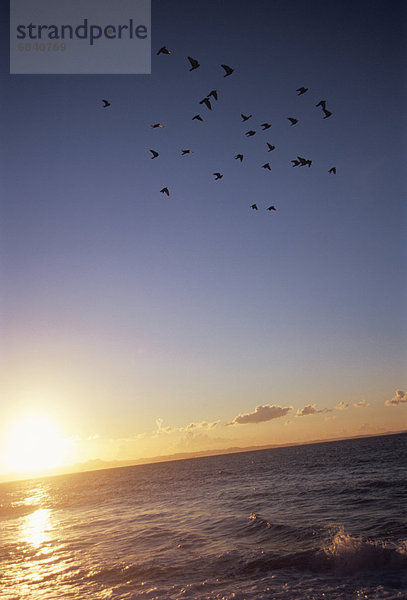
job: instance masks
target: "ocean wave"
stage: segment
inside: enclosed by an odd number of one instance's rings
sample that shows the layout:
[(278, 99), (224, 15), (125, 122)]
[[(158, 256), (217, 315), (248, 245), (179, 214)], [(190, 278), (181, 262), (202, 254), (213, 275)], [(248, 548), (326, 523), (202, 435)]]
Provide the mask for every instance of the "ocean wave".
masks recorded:
[(402, 540), (398, 543), (376, 540), (365, 539), (345, 533), (342, 527), (323, 546), (305, 550), (282, 553), (266, 552), (253, 560), (248, 561), (245, 566), (245, 575), (250, 572), (262, 573), (274, 570), (289, 569), (325, 574), (330, 572), (336, 575), (352, 576), (365, 572), (375, 572), (379, 570), (390, 569), (396, 572), (404, 573), (407, 566), (407, 539)]
[(342, 528), (337, 531), (332, 540), (316, 557), (321, 560), (321, 565), (331, 568), (344, 574), (352, 574), (362, 571), (370, 571), (389, 567), (397, 569), (405, 569), (407, 566), (407, 540), (401, 540), (398, 544), (382, 540), (366, 539), (348, 534)]
[(38, 508), (37, 506), (27, 505), (20, 503), (19, 504), (13, 503), (8, 503), (10, 504), (0, 506), (0, 521), (4, 521), (14, 519), (25, 517), (35, 512)]
[(260, 544), (267, 549), (271, 548), (275, 551), (283, 551), (288, 548), (295, 548), (308, 549), (315, 544), (315, 536), (319, 535), (319, 532), (309, 524), (292, 524), (279, 520), (275, 520), (274, 516), (268, 518), (256, 512), (251, 512), (243, 523), (240, 519), (236, 526), (234, 533), (239, 539), (243, 539), (252, 544)]
[(271, 539), (275, 541), (279, 539), (282, 541), (286, 541), (295, 535), (297, 539), (301, 536), (299, 529), (282, 522), (275, 522), (266, 518), (255, 512), (249, 514), (248, 520), (247, 520), (240, 530), (240, 534), (249, 537), (253, 536), (256, 537), (257, 541)]
[(370, 489), (374, 488), (379, 489), (383, 489), (392, 488), (390, 489), (400, 488), (404, 490), (407, 489), (407, 481), (404, 479), (390, 479), (386, 480), (382, 479), (374, 479), (363, 482), (363, 486)]

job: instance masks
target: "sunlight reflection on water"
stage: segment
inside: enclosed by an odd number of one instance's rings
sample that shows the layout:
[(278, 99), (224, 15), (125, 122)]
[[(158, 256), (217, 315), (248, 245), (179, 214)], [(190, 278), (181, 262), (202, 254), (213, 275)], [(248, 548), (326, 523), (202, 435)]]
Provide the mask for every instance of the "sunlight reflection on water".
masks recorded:
[(50, 539), (50, 533), (52, 529), (52, 526), (49, 509), (39, 509), (26, 517), (25, 518), (21, 530), (21, 539), (24, 541), (37, 548)]
[(33, 505), (39, 505), (45, 500), (47, 495), (45, 490), (43, 486), (39, 486), (34, 488), (30, 491), (30, 495), (29, 495), (24, 499), (23, 504), (28, 506)]
[[(8, 577), (14, 581), (14, 588), (19, 595), (15, 598), (35, 598), (32, 588), (33, 584), (41, 584), (52, 576), (56, 576), (60, 571), (65, 569), (65, 562), (58, 559), (57, 552), (58, 548), (54, 544), (58, 528), (53, 511), (48, 508), (40, 508), (21, 519), (17, 533), (19, 557), (14, 563), (14, 568), (8, 573)], [(41, 488), (31, 489), (23, 504), (41, 506), (41, 501), (45, 500), (47, 495)]]

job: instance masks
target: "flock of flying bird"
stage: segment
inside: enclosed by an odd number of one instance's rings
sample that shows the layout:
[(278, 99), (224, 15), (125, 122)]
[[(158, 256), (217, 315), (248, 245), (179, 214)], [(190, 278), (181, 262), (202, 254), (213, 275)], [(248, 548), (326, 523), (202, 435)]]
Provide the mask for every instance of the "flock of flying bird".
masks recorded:
[[(219, 100), (217, 90), (212, 90), (198, 103), (206, 106), (207, 110), (212, 110), (212, 106), (211, 102)], [(297, 155), (297, 159), (291, 160), (292, 167), (305, 166), (311, 167), (313, 161)], [(322, 108), (323, 120), (332, 116), (332, 112), (327, 109), (325, 100), (321, 100), (314, 106)], [(193, 71), (200, 67), (199, 61), (188, 55), (188, 60), (191, 65), (189, 71)], [(224, 77), (230, 76), (235, 70), (226, 64), (220, 64), (224, 71)], [(157, 54), (169, 55), (173, 54), (164, 45), (158, 50)], [(306, 93), (309, 89), (302, 86), (297, 89), (297, 95), (300, 96)], [(159, 157), (159, 152), (150, 148), (152, 160)], [(267, 131), (272, 125), (266, 122), (261, 124), (262, 131)], [(244, 134), (248, 137), (252, 137), (256, 134), (255, 130), (250, 129)], [(241, 113), (242, 123), (248, 120), (253, 116)], [(298, 119), (291, 117), (287, 117), (293, 127), (298, 123)], [(170, 192), (168, 187), (163, 187), (159, 192), (169, 196)], [(204, 120), (200, 114), (196, 114), (191, 119), (203, 122)], [(214, 172), (215, 181), (223, 178), (223, 174), (219, 172)], [(150, 127), (154, 129), (164, 127), (163, 123), (154, 123)], [(191, 149), (181, 149), (182, 156), (193, 153)], [(107, 99), (102, 99), (104, 109), (112, 105)], [(235, 160), (243, 161), (244, 155), (240, 153), (234, 156)], [(268, 142), (266, 142), (269, 152), (273, 151), (276, 147)], [(271, 171), (270, 163), (267, 162), (260, 167)], [(336, 167), (331, 167), (328, 172), (331, 174), (336, 174)], [(271, 205), (265, 210), (272, 211), (276, 211), (275, 205)], [(255, 203), (250, 206), (254, 210), (258, 210), (258, 205)]]

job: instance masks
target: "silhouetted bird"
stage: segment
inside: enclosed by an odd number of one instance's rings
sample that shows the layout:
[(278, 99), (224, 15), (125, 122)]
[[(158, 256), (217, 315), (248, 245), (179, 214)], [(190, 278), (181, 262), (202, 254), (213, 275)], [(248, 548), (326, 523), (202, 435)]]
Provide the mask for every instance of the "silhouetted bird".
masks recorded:
[(153, 159), (159, 156), (159, 153), (157, 151), (150, 149), (150, 152), (154, 155), (151, 158)]
[(252, 130), (249, 130), (249, 131), (245, 133), (245, 135), (250, 137), (251, 136), (255, 135), (256, 132)]
[(334, 174), (336, 174), (336, 167), (332, 167), (329, 171), (329, 173)]
[(291, 166), (295, 167), (300, 165), (300, 161), (298, 160), (292, 160), (290, 161), (294, 164)]
[(254, 210), (258, 210), (257, 204), (253, 204), (252, 206), (251, 204), (251, 208)]
[(262, 165), (262, 168), (266, 169), (271, 170), (270, 164), (268, 163), (264, 163), (266, 164)]
[(262, 130), (265, 130), (271, 127), (272, 126), (268, 123), (264, 123), (262, 125), (261, 123), (261, 127), (264, 129)]
[(234, 69), (228, 66), (229, 65), (221, 64), (222, 68), (225, 70), (225, 74), (224, 77), (226, 77), (232, 74), (234, 70)]
[(171, 52), (165, 47), (167, 46), (162, 46), (157, 53), (157, 55), (162, 54), (171, 55)]
[(204, 120), (198, 113), (197, 115), (196, 115), (191, 119), (194, 120), (204, 121)]
[(302, 87), (301, 87), (296, 90), (298, 92), (298, 96), (302, 95), (302, 94), (306, 93), (307, 90), (308, 92), (308, 88)]
[(322, 101), (318, 101), (320, 102), (314, 106), (318, 107), (321, 106), (323, 110), (324, 109), (326, 108), (326, 101), (324, 100), (320, 100)]
[(325, 108), (321, 109), (323, 110), (325, 116), (323, 118), (325, 119), (331, 116), (332, 114), (332, 112), (331, 112)]
[(294, 125), (299, 121), (295, 118), (289, 117), (288, 120), (290, 120), (292, 126), (293, 125)]
[(218, 95), (216, 90), (212, 90), (208, 95), (208, 97), (212, 96), (217, 102), (218, 99)]
[(214, 177), (215, 175), (215, 180), (221, 179), (224, 176), (221, 173), (217, 172), (213, 173)]
[(184, 149), (186, 150), (181, 150), (183, 156), (184, 155), (189, 154), (193, 152), (189, 149)]
[(207, 97), (205, 98), (198, 103), (203, 104), (205, 104), (209, 110), (212, 110), (211, 104), (209, 98)]
[(187, 57), (191, 65), (191, 68), (189, 70), (191, 71), (199, 67), (200, 66), (199, 62), (195, 59), (189, 56)]
[(152, 124), (151, 127), (154, 128), (162, 128), (163, 126), (163, 124), (157, 123), (156, 124)]
[(275, 146), (270, 144), (270, 143), (267, 142), (268, 150), (268, 152), (273, 151), (275, 148)]
[(103, 108), (104, 107), (105, 108), (111, 105), (109, 101), (105, 99), (102, 99), (102, 101), (104, 104)]
[(247, 121), (250, 117), (251, 119), (252, 115), (247, 116), (242, 113), (241, 112), (242, 121)]
[(161, 189), (160, 192), (166, 194), (168, 197), (169, 195), (169, 191), (167, 187), (165, 187)]
[[(304, 166), (308, 165), (308, 167), (310, 167), (312, 163), (312, 160), (307, 159), (303, 158), (305, 157), (297, 156), (298, 161), (290, 161), (293, 162), (299, 162), (300, 166)], [(296, 166), (298, 165), (294, 165), (292, 166)]]
[(270, 206), (266, 209), (269, 211), (276, 211), (276, 209), (274, 205)]
[(242, 154), (238, 154), (233, 158), (240, 160), (240, 162), (242, 162), (244, 157), (243, 156)]

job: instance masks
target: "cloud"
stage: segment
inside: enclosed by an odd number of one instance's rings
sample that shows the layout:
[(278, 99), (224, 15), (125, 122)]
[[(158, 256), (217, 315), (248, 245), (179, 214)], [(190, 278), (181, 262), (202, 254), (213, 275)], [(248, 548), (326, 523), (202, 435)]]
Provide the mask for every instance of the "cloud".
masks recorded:
[(274, 405), (273, 406), (269, 405), (258, 405), (252, 413), (248, 413), (242, 414), (237, 415), (229, 425), (236, 424), (250, 424), (264, 422), (268, 421), (285, 416), (288, 412), (292, 410), (292, 407), (282, 407)]
[(307, 416), (320, 413), (324, 413), (331, 412), (331, 409), (325, 409), (317, 410), (315, 404), (311, 404), (313, 405), (308, 405), (301, 409), (297, 410), (296, 416)]
[(157, 418), (155, 422), (157, 426), (156, 434), (168, 434), (178, 432), (182, 432), (193, 433), (199, 431), (206, 430), (210, 430), (218, 425), (219, 421), (211, 422), (202, 421), (197, 423), (193, 422), (184, 427), (181, 426), (177, 427), (163, 426), (164, 420), (161, 418)]
[(315, 405), (308, 405), (301, 409), (298, 409), (296, 415), (298, 416), (306, 416), (314, 414), (317, 412)]
[(195, 423), (191, 423), (184, 428), (179, 428), (181, 429), (179, 430), (191, 432), (189, 431), (204, 430), (208, 430), (212, 429), (218, 425), (219, 421), (211, 422), (201, 421), (203, 422)]
[(397, 389), (395, 395), (391, 400), (386, 400), (385, 403), (386, 406), (395, 406), (399, 405), (403, 403), (407, 403), (407, 392)]
[(336, 410), (344, 410), (348, 408), (349, 406), (349, 404), (343, 401), (340, 401), (335, 407)]
[(359, 408), (366, 408), (370, 406), (370, 404), (364, 400), (361, 401), (357, 403), (354, 403), (354, 407)]
[(157, 418), (156, 421), (157, 428), (156, 433), (160, 434), (161, 433), (170, 433), (174, 431), (174, 429), (168, 426), (167, 427), (163, 427), (163, 422), (164, 422), (162, 418)]

